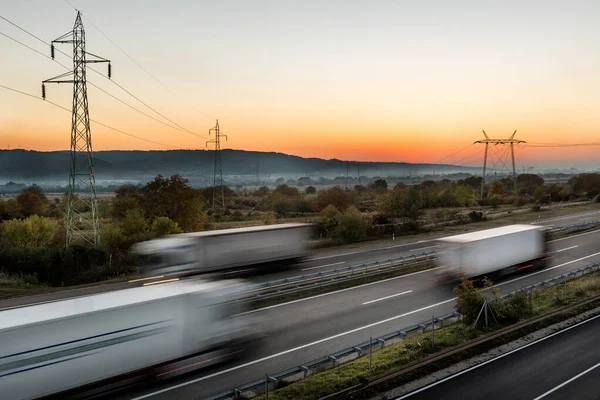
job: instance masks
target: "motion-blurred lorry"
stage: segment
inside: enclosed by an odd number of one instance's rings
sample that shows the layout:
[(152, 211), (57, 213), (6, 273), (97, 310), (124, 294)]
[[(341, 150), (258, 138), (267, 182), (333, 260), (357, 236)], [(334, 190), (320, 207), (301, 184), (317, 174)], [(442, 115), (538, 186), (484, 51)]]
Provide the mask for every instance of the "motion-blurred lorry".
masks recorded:
[(442, 238), (437, 240), (439, 254), (437, 261), (439, 268), (438, 273), (441, 277), (453, 280), (462, 278), (479, 278), (486, 277), (493, 280), (501, 276), (518, 271), (544, 268), (548, 258), (547, 232), (545, 227), (530, 225), (511, 225), (502, 227), (463, 234)]
[(290, 223), (282, 224), (219, 230), (171, 235), (161, 238), (139, 243), (134, 246), (134, 252), (150, 257), (143, 269), (142, 273), (166, 276), (215, 272), (231, 269), (250, 268), (263, 269), (295, 264), (305, 257), (311, 228), (311, 224)]
[(133, 288), (21, 307), (0, 311), (0, 396), (3, 400), (28, 399), (57, 394), (62, 398), (73, 391), (89, 390), (93, 387), (112, 385), (145, 377), (168, 377), (240, 355), (256, 346), (255, 338), (260, 336), (258, 325), (249, 315), (241, 315), (234, 299), (246, 286), (239, 282), (226, 281), (212, 282), (189, 279), (185, 281), (173, 282)]

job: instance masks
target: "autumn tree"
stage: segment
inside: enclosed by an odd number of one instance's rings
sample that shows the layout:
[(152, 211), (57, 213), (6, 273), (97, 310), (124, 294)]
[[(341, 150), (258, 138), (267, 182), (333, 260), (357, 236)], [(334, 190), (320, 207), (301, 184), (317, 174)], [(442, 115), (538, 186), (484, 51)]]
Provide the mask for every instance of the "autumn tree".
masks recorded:
[(516, 180), (518, 192), (522, 194), (526, 194), (531, 195), (538, 188), (544, 186), (544, 179), (536, 174), (519, 174)]
[(387, 192), (388, 188), (388, 184), (386, 180), (382, 179), (378, 179), (368, 185), (370, 189), (374, 191), (376, 193), (381, 194)]
[(119, 187), (115, 192), (115, 196), (112, 201), (110, 212), (111, 218), (118, 220), (122, 220), (128, 212), (138, 209), (141, 207), (142, 194), (140, 188), (134, 185), (129, 184)]
[(203, 230), (206, 219), (206, 215), (203, 211), (203, 204), (198, 191), (188, 186), (188, 180), (176, 175), (166, 178), (159, 174), (154, 180), (149, 182), (142, 189), (143, 196), (141, 202), (142, 208), (147, 219), (153, 220), (157, 217), (167, 217), (178, 223), (181, 228), (185, 231), (199, 231)]
[(25, 217), (32, 215), (38, 215), (40, 216), (45, 215), (48, 205), (48, 199), (39, 186), (34, 185), (25, 189), (17, 196), (16, 200), (19, 206), (21, 214)]
[(324, 190), (322, 190), (317, 194), (316, 205), (317, 210), (322, 210), (329, 205), (333, 205), (336, 209), (340, 210), (344, 210), (353, 203), (353, 199), (352, 195), (344, 190), (338, 186), (337, 186)]
[(30, 247), (34, 247), (38, 248), (49, 247), (52, 243), (55, 231), (57, 225), (57, 221), (36, 215), (32, 215), (23, 220), (15, 219), (3, 222), (0, 229), (0, 234), (4, 246), (21, 248)]
[(345, 242), (355, 242), (360, 240), (367, 236), (369, 225), (359, 210), (353, 206), (349, 206), (346, 210), (337, 217), (338, 219), (336, 227), (333, 235), (338, 239)]
[(503, 196), (505, 192), (505, 188), (503, 182), (497, 180), (492, 182), (491, 182), (490, 186), (489, 193), (492, 196)]
[(476, 197), (475, 190), (471, 187), (464, 185), (458, 185), (454, 191), (455, 198), (458, 205), (464, 207), (468, 207), (472, 206), (476, 204)]
[(152, 223), (151, 230), (153, 236), (158, 237), (168, 235), (181, 233), (182, 231), (177, 222), (172, 220), (167, 217), (156, 217)]

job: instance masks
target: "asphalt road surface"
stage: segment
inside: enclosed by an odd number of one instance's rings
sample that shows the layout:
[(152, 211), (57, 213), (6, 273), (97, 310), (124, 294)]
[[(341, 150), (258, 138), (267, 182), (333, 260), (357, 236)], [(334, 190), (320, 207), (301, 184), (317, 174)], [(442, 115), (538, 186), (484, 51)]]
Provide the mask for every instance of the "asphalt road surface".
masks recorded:
[[(454, 306), (454, 296), (450, 287), (442, 286), (435, 280), (435, 271), (427, 270), (264, 308), (252, 312), (263, 320), (267, 340), (252, 359), (234, 362), (213, 369), (199, 371), (158, 384), (151, 388), (136, 388), (118, 396), (112, 394), (110, 398), (198, 399), (224, 391), (272, 373), (286, 369), (368, 340), (370, 336), (377, 337), (452, 311)], [(550, 246), (555, 256), (550, 267), (533, 273), (516, 275), (497, 283), (501, 290), (507, 292), (600, 260), (600, 229), (553, 241)], [(334, 250), (320, 253), (298, 268), (305, 268), (336, 268), (329, 264), (352, 265), (418, 252), (432, 245), (432, 237), (421, 240), (409, 239), (381, 244)], [(142, 282), (114, 284), (0, 302), (0, 309), (88, 294), (140, 285)], [(589, 212), (534, 222), (545, 225), (568, 225), (599, 218), (600, 212)], [(283, 273), (289, 276), (298, 275), (298, 270)]]
[[(368, 340), (370, 336), (377, 337), (452, 311), (454, 306), (454, 296), (450, 287), (442, 286), (435, 280), (435, 271), (427, 270), (377, 282), (268, 307), (252, 312), (264, 319), (268, 340), (254, 359), (228, 364), (216, 369), (202, 371), (158, 385), (150, 389), (141, 389), (123, 398), (186, 399), (198, 399), (224, 391), (272, 373), (286, 369)], [(551, 265), (546, 269), (527, 274), (514, 275), (495, 284), (505, 293), (600, 260), (600, 229), (557, 240), (550, 245), (554, 255)], [(577, 223), (577, 217), (573, 217), (568, 223)], [(347, 256), (339, 255), (342, 260)]]
[(537, 342), (444, 379), (396, 399), (425, 400), (461, 400), (467, 398), (471, 400), (483, 399), (488, 400), (522, 399), (549, 400), (569, 399), (590, 400), (600, 398), (600, 347), (598, 343), (600, 328), (600, 316), (570, 328), (556, 333)]
[[(319, 251), (302, 264), (278, 273), (255, 276), (249, 279), (255, 282), (262, 282), (309, 273), (344, 267), (416, 253), (435, 249), (433, 239), (448, 235), (435, 234), (421, 239), (406, 237), (398, 240), (373, 244), (364, 244), (336, 249)], [(112, 284), (103, 284), (95, 286), (24, 297), (8, 299), (0, 301), (0, 310), (8, 308), (47, 302), (117, 290), (125, 289), (140, 286), (148, 281), (125, 282)], [(533, 222), (538, 225), (553, 226), (562, 226), (600, 219), (600, 211), (593, 211), (552, 218)]]

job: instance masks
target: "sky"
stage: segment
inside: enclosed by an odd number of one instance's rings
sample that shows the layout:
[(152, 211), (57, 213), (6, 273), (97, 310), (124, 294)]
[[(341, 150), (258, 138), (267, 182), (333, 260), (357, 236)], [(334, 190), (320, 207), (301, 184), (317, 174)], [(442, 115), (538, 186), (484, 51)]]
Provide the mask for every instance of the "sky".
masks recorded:
[[(508, 137), (517, 129), (516, 137), (531, 144), (516, 146), (517, 166), (596, 166), (598, 146), (549, 148), (530, 146), (537, 143), (600, 143), (600, 94), (600, 28), (597, 22), (600, 8), (598, 1), (494, 1), (310, 0), (166, 1), (144, 0), (0, 0), (0, 15), (48, 42), (73, 29), (77, 8), (83, 12), (87, 51), (112, 60), (113, 80), (186, 131), (164, 125), (173, 125), (101, 75), (107, 71), (104, 64), (88, 65), (100, 73), (88, 70), (89, 117), (129, 134), (159, 143), (150, 143), (92, 123), (93, 150), (130, 149), (206, 148), (209, 130), (218, 118), (222, 132), (228, 135), (224, 148), (282, 152), (301, 156), (367, 161), (443, 162), (479, 166), (483, 158), (483, 146), (471, 144), (483, 138), (482, 129), (492, 138)], [(0, 148), (24, 148), (44, 151), (70, 148), (70, 114), (43, 101), (0, 88)], [(66, 72), (65, 68), (0, 34), (0, 84), (41, 98), (41, 81)], [(48, 47), (0, 18), (0, 32), (48, 55)], [(71, 85), (46, 85), (47, 99), (70, 109), (72, 98)], [(57, 44), (57, 48), (72, 54), (71, 44)], [(57, 53), (57, 60), (69, 67), (71, 60)], [(123, 104), (91, 85), (96, 85), (129, 105)], [(158, 122), (131, 109), (130, 105), (163, 122)], [(492, 150), (505, 158), (503, 147)]]

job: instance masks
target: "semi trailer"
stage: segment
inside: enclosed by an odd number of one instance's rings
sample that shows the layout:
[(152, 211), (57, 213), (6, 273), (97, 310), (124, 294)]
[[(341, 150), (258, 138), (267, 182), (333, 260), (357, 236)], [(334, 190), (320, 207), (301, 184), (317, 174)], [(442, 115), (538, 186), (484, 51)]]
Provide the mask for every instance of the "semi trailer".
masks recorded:
[(212, 272), (250, 267), (261, 269), (284, 265), (290, 265), (300, 262), (306, 255), (312, 226), (309, 224), (295, 223), (218, 230), (170, 235), (136, 244), (133, 249), (136, 253), (147, 256), (147, 260), (142, 268), (142, 272), (146, 274), (166, 276)]
[(549, 257), (547, 234), (547, 228), (541, 226), (517, 224), (513, 225), (473, 232), (437, 239), (438, 251), (438, 273), (441, 277), (452, 279), (486, 277), (493, 279), (518, 271), (544, 268)]
[(184, 281), (164, 283), (9, 309), (0, 311), (0, 398), (10, 400), (29, 399), (52, 395), (62, 398), (73, 393), (117, 384), (125, 380), (166, 378), (243, 355), (255, 347), (261, 335), (260, 323), (253, 316), (241, 314), (240, 303), (233, 301), (247, 285), (237, 281), (223, 281), (213, 282), (190, 279)]

